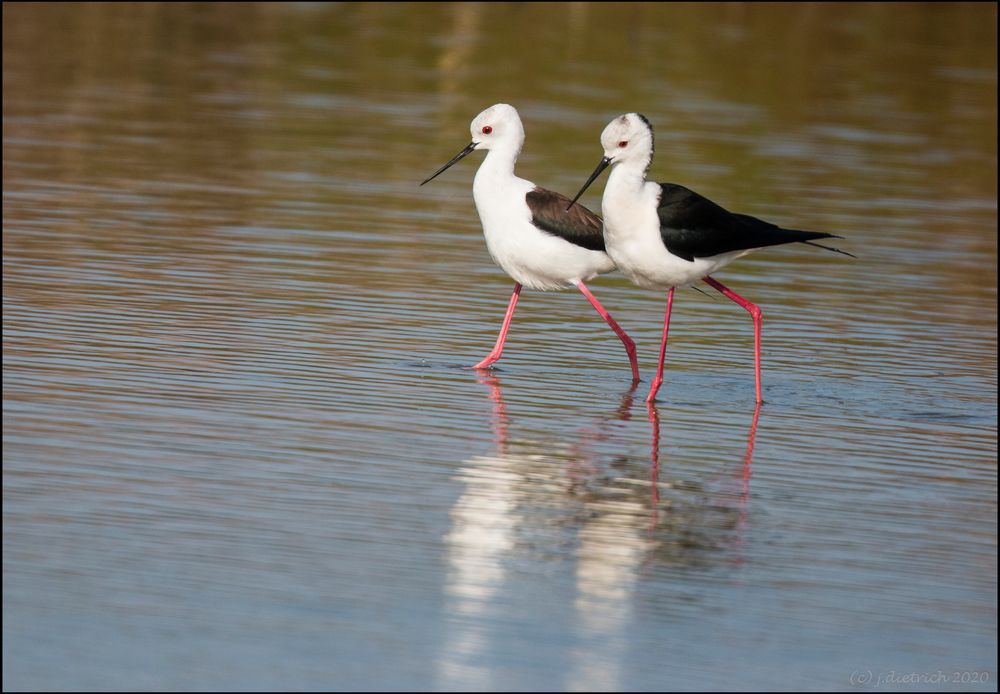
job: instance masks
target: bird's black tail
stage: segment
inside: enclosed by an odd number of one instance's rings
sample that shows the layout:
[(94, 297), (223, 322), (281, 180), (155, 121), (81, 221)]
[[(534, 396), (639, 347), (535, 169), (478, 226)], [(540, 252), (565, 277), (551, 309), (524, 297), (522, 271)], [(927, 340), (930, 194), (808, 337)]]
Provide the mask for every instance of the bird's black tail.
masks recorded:
[(844, 237), (824, 232), (807, 231), (795, 229), (789, 229), (778, 227), (772, 231), (776, 232), (776, 240), (783, 238), (785, 243), (792, 242), (797, 242), (827, 250), (853, 258), (858, 257), (846, 251), (817, 243), (814, 242), (821, 239), (843, 239)]
[[(858, 257), (846, 251), (816, 243), (811, 240), (800, 240), (801, 243), (820, 248), (857, 259)], [(842, 239), (842, 237), (831, 234), (823, 234), (814, 238), (838, 238)], [(819, 234), (819, 232), (811, 232), (815, 233)]]
[(736, 214), (731, 215), (742, 222), (742, 227), (745, 231), (741, 235), (741, 242), (757, 248), (799, 242), (851, 257), (856, 258), (853, 254), (842, 250), (817, 243), (815, 241), (831, 238), (842, 239), (843, 237), (828, 233), (784, 228), (747, 215)]

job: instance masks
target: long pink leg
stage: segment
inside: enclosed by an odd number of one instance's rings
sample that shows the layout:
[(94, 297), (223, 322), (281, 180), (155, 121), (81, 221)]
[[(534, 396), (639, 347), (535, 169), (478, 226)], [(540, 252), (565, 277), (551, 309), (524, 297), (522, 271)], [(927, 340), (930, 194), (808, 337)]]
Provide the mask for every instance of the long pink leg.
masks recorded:
[(625, 348), (629, 359), (633, 377), (633, 382), (638, 382), (640, 378), (637, 360), (635, 343), (603, 307), (592, 293), (588, 289), (581, 280), (575, 284), (601, 316), (613, 330), (622, 342)]
[(705, 277), (703, 280), (728, 298), (741, 306), (751, 314), (754, 324), (754, 344), (755, 364), (756, 398), (758, 404), (763, 402), (762, 393), (761, 366), (761, 345), (762, 311), (759, 307), (726, 287), (719, 282), (710, 277)]
[(515, 285), (502, 325), (498, 338), (491, 352), (481, 361), (472, 367), (478, 369), (486, 368), (495, 362), (500, 359), (506, 337), (522, 287), (521, 283), (515, 283)]
[(646, 399), (646, 403), (652, 403), (663, 381), (663, 372), (668, 333), (674, 293), (674, 287), (670, 287), (668, 294), (667, 303), (665, 314), (660, 353), (659, 356), (657, 374), (652, 384), (648, 395)]

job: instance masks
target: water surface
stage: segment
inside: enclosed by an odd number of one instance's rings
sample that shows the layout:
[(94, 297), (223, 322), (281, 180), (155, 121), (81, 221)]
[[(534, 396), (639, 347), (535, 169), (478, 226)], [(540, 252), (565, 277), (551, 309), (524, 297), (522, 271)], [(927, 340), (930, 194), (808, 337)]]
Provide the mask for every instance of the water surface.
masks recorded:
[[(996, 688), (996, 189), (996, 7), (991, 5), (508, 5), (504, 4), (4, 5), (4, 505), (4, 689), (436, 689), (440, 690), (905, 689), (967, 690)], [(599, 160), (599, 131), (621, 111), (642, 110), (657, 128), (656, 178), (683, 183), (733, 209), (788, 225), (837, 232), (857, 261), (805, 247), (762, 251), (727, 268), (718, 278), (764, 308), (764, 407), (754, 409), (750, 319), (732, 302), (686, 290), (677, 294), (665, 385), (654, 409), (642, 403), (655, 363), (664, 298), (612, 274), (590, 287), (638, 344), (644, 382), (633, 392), (618, 340), (577, 292), (523, 294), (503, 359), (491, 374), (469, 370), (492, 346), (512, 285), (487, 255), (470, 193), (477, 154), (421, 189), (418, 183), (467, 143), (470, 118), (498, 100), (516, 105), (528, 131), (518, 173), (547, 187), (574, 193)], [(600, 183), (582, 201), (599, 209)]]

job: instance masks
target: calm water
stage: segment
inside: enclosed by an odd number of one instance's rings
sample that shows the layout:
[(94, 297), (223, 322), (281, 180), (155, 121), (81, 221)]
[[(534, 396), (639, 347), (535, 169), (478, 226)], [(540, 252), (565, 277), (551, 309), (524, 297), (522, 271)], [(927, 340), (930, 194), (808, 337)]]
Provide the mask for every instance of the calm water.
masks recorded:
[[(198, 5), (3, 5), (3, 689), (772, 689), (995, 690), (997, 673), (997, 66), (995, 5)], [(519, 107), (528, 133), (518, 173), (556, 190), (575, 192), (600, 158), (599, 132), (613, 115), (639, 109), (657, 126), (656, 178), (681, 182), (740, 212), (840, 234), (858, 261), (804, 247), (764, 251), (727, 268), (719, 278), (764, 308), (764, 407), (754, 412), (750, 319), (735, 304), (687, 290), (677, 296), (665, 386), (655, 410), (642, 403), (655, 363), (664, 298), (609, 275), (590, 286), (637, 342), (645, 381), (633, 394), (620, 344), (578, 293), (524, 293), (501, 367), (489, 375), (467, 370), (491, 348), (512, 284), (488, 259), (470, 192), (477, 154), (422, 189), (416, 184), (469, 142), (468, 120), (497, 100)], [(601, 182), (582, 201), (598, 209)]]

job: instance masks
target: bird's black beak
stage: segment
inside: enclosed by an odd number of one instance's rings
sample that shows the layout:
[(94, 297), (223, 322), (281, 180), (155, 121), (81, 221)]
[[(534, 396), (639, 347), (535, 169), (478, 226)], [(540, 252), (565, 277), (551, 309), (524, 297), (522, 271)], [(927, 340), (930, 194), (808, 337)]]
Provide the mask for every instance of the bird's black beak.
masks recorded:
[(478, 143), (472, 142), (467, 146), (454, 157), (440, 168), (436, 172), (426, 179), (420, 184), (422, 186), (436, 177), (453, 165), (472, 152), (476, 147)]
[(612, 161), (610, 157), (603, 157), (601, 161), (584, 185), (566, 208), (567, 212), (571, 208), (598, 176), (610, 165)]

